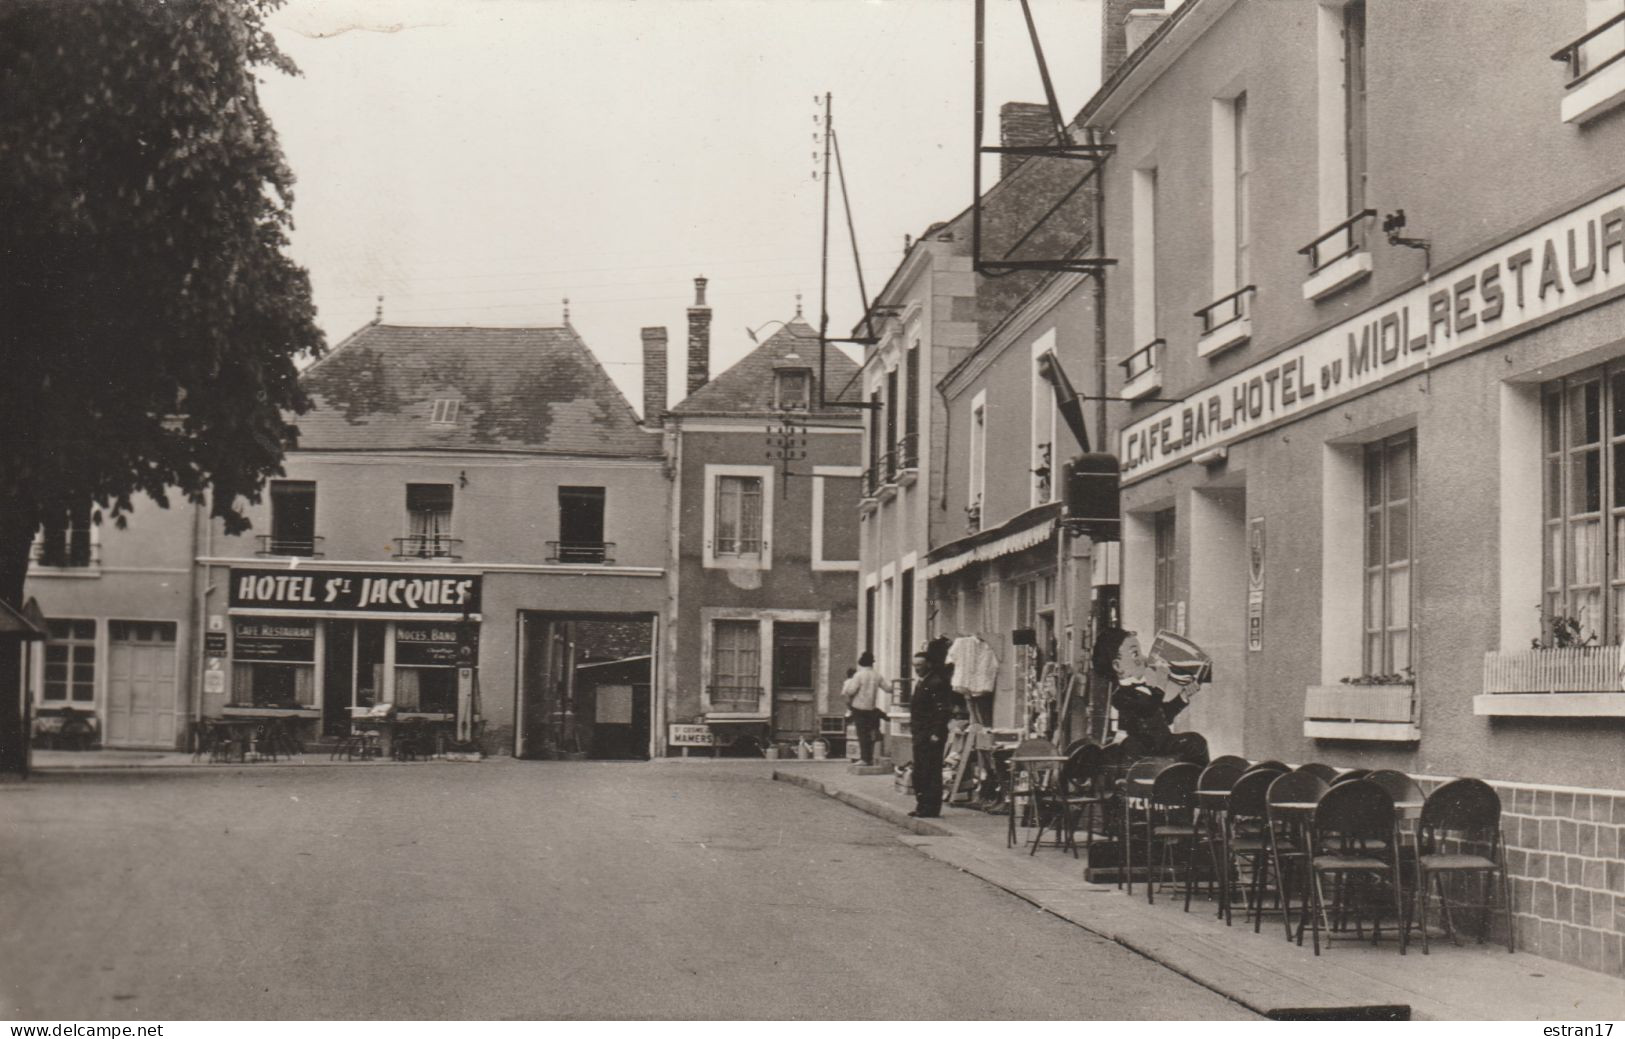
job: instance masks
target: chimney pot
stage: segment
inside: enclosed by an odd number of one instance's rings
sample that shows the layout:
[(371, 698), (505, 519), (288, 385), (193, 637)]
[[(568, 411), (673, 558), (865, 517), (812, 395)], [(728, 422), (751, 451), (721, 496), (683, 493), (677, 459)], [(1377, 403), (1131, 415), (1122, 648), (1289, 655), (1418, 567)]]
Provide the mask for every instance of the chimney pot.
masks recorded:
[(1143, 42), (1143, 37), (1131, 44), (1130, 12), (1145, 11), (1165, 14), (1164, 0), (1104, 0), (1102, 8), (1103, 17), (1101, 81), (1106, 81), (1121, 66), (1138, 42)]
[(702, 276), (694, 279), (696, 294), (695, 307), (703, 307), (707, 306), (705, 295), (708, 279)]

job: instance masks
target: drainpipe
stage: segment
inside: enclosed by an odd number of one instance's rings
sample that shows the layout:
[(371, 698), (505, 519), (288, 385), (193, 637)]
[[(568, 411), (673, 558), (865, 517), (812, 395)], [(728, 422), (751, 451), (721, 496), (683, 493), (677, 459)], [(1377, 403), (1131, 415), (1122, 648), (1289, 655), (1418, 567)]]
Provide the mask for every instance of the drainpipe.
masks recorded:
[[(191, 642), (197, 661), (192, 692), (192, 718), (194, 722), (202, 722), (206, 663), (206, 655), (202, 646), (206, 640), (207, 620), (207, 600), (217, 586), (208, 581), (208, 564), (200, 563), (200, 548), (202, 548), (201, 558), (212, 557), (213, 523), (204, 506), (194, 504), (194, 520), (191, 533), (191, 547), (194, 596), (194, 621)], [(200, 526), (206, 529), (206, 533), (200, 533)]]
[[(1096, 395), (1104, 399), (1107, 393), (1105, 270), (1102, 264), (1091, 274), (1094, 280), (1095, 326), (1095, 363)], [(1094, 179), (1093, 234), (1096, 258), (1103, 259), (1107, 256), (1105, 235), (1103, 171), (1097, 171)], [(1109, 452), (1116, 446), (1106, 444), (1106, 400), (1097, 401), (1096, 434), (1095, 441), (1099, 450)], [(1091, 144), (1100, 145), (1101, 132), (1093, 129), (1090, 133)]]

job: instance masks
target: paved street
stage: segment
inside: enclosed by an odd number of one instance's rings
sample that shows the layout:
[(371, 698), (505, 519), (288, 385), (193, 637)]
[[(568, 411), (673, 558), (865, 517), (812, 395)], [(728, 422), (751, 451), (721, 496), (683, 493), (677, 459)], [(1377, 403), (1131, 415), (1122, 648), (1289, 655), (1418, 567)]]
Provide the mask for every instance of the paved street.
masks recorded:
[(1246, 1019), (1249, 1012), (1184, 978), (902, 846), (895, 827), (797, 787), (770, 781), (762, 764), (529, 763), (499, 760), (473, 765), (270, 768), (42, 777), (0, 787), (0, 915), (0, 1016), (27, 1018), (953, 1018), (1058, 1017)]

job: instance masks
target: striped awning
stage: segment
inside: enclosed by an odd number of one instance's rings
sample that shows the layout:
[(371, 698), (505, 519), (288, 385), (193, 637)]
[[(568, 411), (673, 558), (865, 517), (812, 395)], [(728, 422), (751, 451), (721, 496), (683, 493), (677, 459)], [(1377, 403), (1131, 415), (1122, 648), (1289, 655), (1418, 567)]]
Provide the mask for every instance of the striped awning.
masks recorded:
[(1043, 544), (1053, 536), (1060, 509), (1059, 503), (1047, 503), (1021, 513), (997, 527), (978, 532), (932, 550), (922, 571), (923, 578), (927, 581), (956, 572), (974, 564), (993, 560)]

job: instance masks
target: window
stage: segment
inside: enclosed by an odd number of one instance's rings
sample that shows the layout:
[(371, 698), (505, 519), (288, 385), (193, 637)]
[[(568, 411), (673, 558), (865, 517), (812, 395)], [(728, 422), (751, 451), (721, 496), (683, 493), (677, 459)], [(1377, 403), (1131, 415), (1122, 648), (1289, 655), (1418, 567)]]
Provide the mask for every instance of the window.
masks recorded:
[(1040, 361), (1045, 355), (1050, 355), (1053, 364), (1059, 365), (1059, 361), (1053, 356), (1056, 339), (1055, 330), (1049, 330), (1033, 344), (1031, 370), (1029, 481), (1029, 506), (1035, 506), (1049, 502), (1053, 499), (1054, 449), (1056, 434), (1056, 415), (1055, 394), (1051, 383), (1043, 376)]
[(885, 482), (890, 482), (895, 479), (898, 466), (895, 451), (897, 444), (899, 422), (899, 379), (896, 367), (887, 371), (886, 378), (885, 446)]
[(1157, 172), (1155, 168), (1134, 170), (1131, 187), (1133, 347), (1138, 350), (1157, 337), (1156, 302), (1156, 266), (1155, 227)]
[(311, 481), (275, 480), (271, 482), (270, 493), (271, 515), (271, 532), (265, 549), (271, 554), (294, 556), (314, 556), (317, 542), (315, 531), (316, 483)]
[(455, 488), (449, 484), (406, 484), (406, 505), (408, 520), (408, 533), (401, 550), (402, 555), (429, 558), (450, 556), (453, 551), (451, 527)]
[(1342, 10), (1345, 169), (1346, 175), (1346, 212), (1352, 215), (1365, 207), (1367, 174), (1366, 105), (1366, 67), (1365, 0), (1349, 0)]
[(869, 394), (869, 406), (867, 410), (868, 428), (867, 470), (864, 479), (864, 495), (873, 496), (881, 481), (880, 461), (881, 455), (881, 395), (878, 389)]
[(559, 519), (559, 540), (550, 547), (555, 549), (550, 560), (562, 563), (608, 563), (608, 546), (604, 539), (605, 491), (603, 487), (561, 486), (558, 491)]
[(1175, 510), (1167, 509), (1154, 514), (1154, 586), (1153, 615), (1154, 623), (1158, 629), (1180, 632), (1179, 604), (1177, 597), (1177, 554)]
[(59, 511), (47, 511), (42, 522), (42, 529), (35, 556), (40, 565), (48, 567), (90, 567), (94, 561), (91, 508), (86, 504)]
[(95, 700), (96, 621), (84, 619), (52, 619), (47, 622), (48, 639), (44, 648), (43, 697), (44, 701), (89, 704)]
[(802, 368), (779, 369), (776, 373), (775, 399), (777, 408), (781, 410), (806, 410), (810, 407), (811, 370)]
[(453, 398), (442, 398), (433, 400), (430, 423), (435, 426), (450, 426), (455, 425), (460, 409), (460, 400)]
[(920, 418), (920, 403), (923, 395), (920, 388), (919, 345), (917, 341), (907, 351), (904, 369), (903, 391), (907, 399), (904, 414), (904, 433), (898, 448), (900, 468), (909, 469), (918, 467), (918, 434)]
[(985, 461), (987, 426), (986, 416), (985, 391), (981, 391), (973, 399), (970, 434), (969, 469), (966, 510), (968, 531), (974, 532), (980, 529), (982, 520), (983, 495), (985, 487)]
[(755, 477), (723, 476), (719, 478), (717, 496), (716, 551), (718, 555), (753, 555), (761, 552), (761, 518), (762, 480)]
[(899, 598), (897, 603), (899, 655), (895, 674), (901, 680), (895, 685), (898, 705), (906, 705), (910, 699), (914, 645), (913, 625), (915, 584), (914, 580), (915, 572), (912, 567), (901, 571), (899, 587)]
[(1365, 446), (1364, 460), (1365, 500), (1364, 570), (1365, 574), (1363, 674), (1370, 676), (1399, 674), (1411, 667), (1411, 609), (1414, 567), (1412, 555), (1414, 520), (1414, 434), (1407, 433)]
[(1579, 623), (1582, 634), (1604, 644), (1618, 644), (1625, 629), (1625, 367), (1609, 367), (1547, 384), (1543, 392), (1544, 500), (1545, 546), (1543, 556), (1546, 619), (1566, 617)]
[(1246, 95), (1237, 96), (1232, 104), (1232, 121), (1234, 165), (1233, 181), (1235, 226), (1234, 235), (1234, 275), (1232, 289), (1238, 290), (1250, 283), (1250, 198), (1249, 187), (1251, 160), (1247, 122)]
[(752, 620), (719, 620), (714, 622), (711, 682), (709, 697), (711, 709), (720, 712), (752, 713), (760, 710), (762, 689), (760, 664), (761, 638), (759, 622)]

